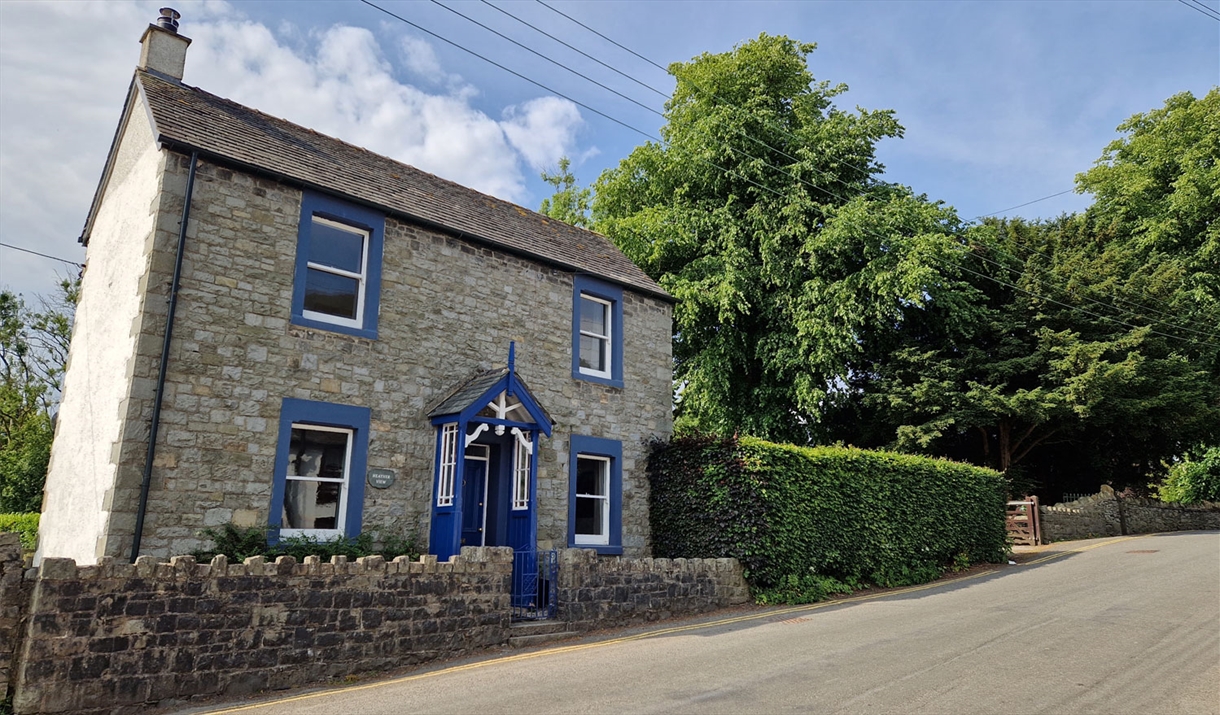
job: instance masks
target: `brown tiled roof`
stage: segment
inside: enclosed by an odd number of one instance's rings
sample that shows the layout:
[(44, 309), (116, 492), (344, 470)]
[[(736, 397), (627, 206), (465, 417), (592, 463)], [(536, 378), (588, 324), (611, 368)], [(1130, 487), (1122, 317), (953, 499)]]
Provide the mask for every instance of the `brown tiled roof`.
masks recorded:
[(587, 273), (650, 295), (673, 299), (603, 235), (577, 228), (374, 153), (192, 87), (137, 70), (136, 75), (151, 112), (160, 141), (179, 149), (195, 150), (320, 189), (337, 193), (490, 245), (535, 258), (565, 270)]

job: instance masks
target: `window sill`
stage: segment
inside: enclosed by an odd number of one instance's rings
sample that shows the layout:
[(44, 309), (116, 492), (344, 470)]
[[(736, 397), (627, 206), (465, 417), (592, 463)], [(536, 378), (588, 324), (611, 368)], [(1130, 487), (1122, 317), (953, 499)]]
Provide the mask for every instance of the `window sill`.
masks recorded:
[(373, 340), (377, 340), (377, 331), (338, 324), (308, 318), (298, 315), (292, 315), (291, 325), (337, 333)]
[(587, 549), (595, 551), (599, 555), (623, 555), (623, 546), (607, 545), (575, 544), (570, 544), (569, 548), (576, 549)]
[(577, 380), (622, 389), (624, 384), (622, 379), (608, 378), (587, 374), (576, 370), (572, 372), (572, 377)]

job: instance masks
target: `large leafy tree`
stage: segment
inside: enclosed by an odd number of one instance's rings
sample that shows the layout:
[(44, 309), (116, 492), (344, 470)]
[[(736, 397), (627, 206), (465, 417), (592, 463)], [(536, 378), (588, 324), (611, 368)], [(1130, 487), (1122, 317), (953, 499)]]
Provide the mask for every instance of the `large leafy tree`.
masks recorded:
[(44, 303), (40, 312), (29, 309), (20, 297), (8, 291), (0, 291), (0, 512), (24, 512), (39, 511), (53, 432), (52, 412), (56, 403), (66, 362), (72, 314), (79, 288), (79, 281), (63, 280), (56, 299)]
[(707, 54), (669, 68), (677, 81), (659, 143), (644, 144), (595, 183), (594, 224), (681, 301), (675, 311), (675, 379), (679, 424), (798, 441), (840, 440), (968, 459), (1061, 486), (1138, 482), (1195, 443), (1214, 443), (1219, 429), (1220, 225), (1220, 93), (1175, 96), (1162, 109), (1132, 118), (1078, 186), (1098, 198), (1088, 213), (1040, 223), (1014, 221), (962, 226), (951, 209), (881, 180), (874, 146), (903, 132), (890, 111), (842, 111), (833, 102), (847, 88), (815, 81), (806, 62), (814, 46), (765, 34), (724, 54)]
[[(971, 233), (977, 293), (985, 298), (968, 340), (902, 344), (879, 356), (870, 373), (878, 378), (860, 389), (865, 407), (882, 444), (970, 459), (1004, 470), (1033, 462), (1031, 471), (1046, 475), (1071, 465), (1075, 472), (1123, 483), (1138, 483), (1159, 461), (1179, 453), (1196, 440), (1208, 438), (1220, 421), (1215, 380), (1190, 357), (1191, 341), (1163, 331), (1163, 324), (1146, 322), (1115, 304), (1086, 297), (1079, 242), (1092, 243), (1081, 219), (1068, 217), (1058, 221), (1032, 225), (1019, 221), (993, 223)], [(851, 420), (838, 422), (838, 429), (850, 432)]]
[(725, 53), (704, 55), (669, 67), (678, 84), (666, 107), (661, 143), (646, 143), (596, 181), (593, 211), (596, 228), (611, 237), (632, 259), (681, 301), (675, 309), (675, 380), (680, 424), (804, 442), (817, 435), (823, 405), (842, 391), (866, 333), (902, 329), (931, 304), (944, 304), (948, 332), (974, 312), (953, 267), (961, 253), (956, 216), (948, 208), (876, 179), (882, 169), (874, 154), (879, 139), (902, 136), (902, 129), (890, 110), (846, 112), (832, 102), (847, 87), (816, 81), (806, 63), (815, 46), (764, 34)]
[(836, 437), (963, 458), (1037, 476), (1047, 491), (1089, 489), (1101, 481), (1138, 486), (1195, 444), (1214, 444), (1220, 432), (1220, 317), (1217, 284), (1220, 274), (1220, 90), (1199, 101), (1186, 94), (1172, 97), (1163, 109), (1134, 117), (1119, 128), (1126, 135), (1108, 146), (1094, 168), (1077, 177), (1080, 190), (1095, 193), (1096, 201), (1087, 212), (1043, 223), (992, 222), (968, 232), (971, 260), (963, 264), (983, 301), (966, 341), (918, 340), (912, 333), (865, 337), (874, 347), (853, 373), (854, 397), (828, 419)]

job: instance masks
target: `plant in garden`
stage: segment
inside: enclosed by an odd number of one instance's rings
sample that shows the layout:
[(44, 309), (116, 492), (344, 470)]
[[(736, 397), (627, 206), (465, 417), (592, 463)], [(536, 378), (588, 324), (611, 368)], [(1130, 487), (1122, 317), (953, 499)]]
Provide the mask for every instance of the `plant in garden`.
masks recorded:
[(356, 558), (373, 555), (381, 555), (390, 560), (401, 555), (414, 559), (422, 553), (417, 536), (410, 534), (383, 533), (378, 540), (371, 533), (363, 533), (355, 537), (325, 539), (309, 536), (280, 537), (274, 544), (269, 544), (268, 535), (273, 532), (273, 527), (239, 527), (229, 522), (218, 527), (204, 529), (199, 533), (213, 542), (212, 548), (196, 551), (193, 556), (204, 562), (221, 553), (236, 562), (252, 556), (262, 556), (271, 559), (284, 555), (294, 557), (298, 562), (311, 555), (327, 560), (334, 556)]
[(32, 551), (36, 548), (38, 527), (40, 514), (36, 513), (0, 513), (0, 532), (15, 532), (19, 534), (23, 550)]
[(1195, 455), (1188, 455), (1181, 461), (1171, 466), (1164, 481), (1157, 489), (1158, 496), (1162, 501), (1189, 504), (1203, 501), (1220, 502), (1220, 446), (1204, 450), (1198, 450)]

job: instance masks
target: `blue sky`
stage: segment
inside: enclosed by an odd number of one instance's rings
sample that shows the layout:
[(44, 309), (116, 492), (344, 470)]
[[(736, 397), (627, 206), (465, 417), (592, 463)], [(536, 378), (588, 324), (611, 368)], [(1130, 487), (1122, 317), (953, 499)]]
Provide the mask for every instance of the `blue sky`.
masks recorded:
[[(817, 79), (850, 85), (839, 106), (894, 109), (907, 134), (879, 147), (888, 178), (955, 206), (966, 219), (1071, 189), (1075, 174), (1089, 167), (1128, 116), (1160, 106), (1172, 94), (1188, 90), (1199, 96), (1220, 83), (1220, 23), (1177, 1), (1032, 2), (570, 2), (554, 0), (551, 5), (663, 66), (706, 52), (721, 52), (764, 31), (819, 44), (809, 63)], [(567, 154), (582, 185), (619, 161), (646, 138), (358, 2), (175, 2), (183, 15), (181, 32), (192, 38), (185, 81), (534, 209), (549, 192), (537, 174)], [(137, 39), (162, 2), (22, 2), (0, 1), (0, 241), (77, 261), (85, 256), (77, 242), (138, 54)], [(649, 134), (657, 134), (661, 118), (518, 48), (430, 1), (380, 2), (385, 8)], [(673, 85), (667, 74), (598, 38), (535, 1), (494, 1), (496, 5), (667, 94)], [(578, 55), (481, 2), (444, 0), (445, 4), (658, 110), (664, 99)], [(67, 265), (0, 247), (0, 285), (31, 297), (49, 293)], [(1089, 198), (1070, 193), (1011, 212), (1029, 218), (1083, 209)], [(1219, 12), (1218, 0), (1200, 0)]]

